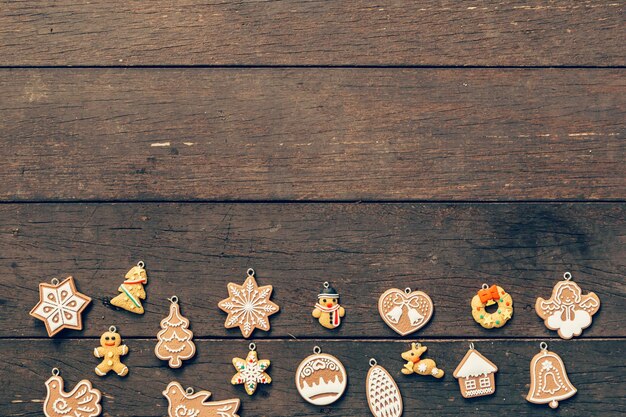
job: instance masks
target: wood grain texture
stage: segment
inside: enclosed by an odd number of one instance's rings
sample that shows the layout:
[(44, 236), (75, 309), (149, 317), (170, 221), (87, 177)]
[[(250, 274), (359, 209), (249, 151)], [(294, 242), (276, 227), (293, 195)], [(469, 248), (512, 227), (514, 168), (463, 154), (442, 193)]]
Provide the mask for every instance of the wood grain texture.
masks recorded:
[[(0, 350), (9, 360), (0, 361), (0, 382), (4, 388), (0, 393), (0, 414), (7, 417), (33, 417), (41, 415), (41, 402), (45, 397), (44, 383), (53, 367), (59, 367), (70, 388), (81, 378), (89, 378), (103, 393), (103, 416), (132, 417), (161, 417), (166, 415), (167, 402), (161, 393), (170, 381), (177, 380), (183, 385), (211, 390), (213, 400), (237, 397), (242, 400), (241, 415), (263, 417), (298, 417), (329, 416), (360, 417), (369, 416), (365, 393), (365, 380), (369, 357), (375, 357), (395, 378), (403, 397), (406, 416), (500, 415), (504, 411), (521, 416), (547, 415), (554, 412), (545, 405), (530, 404), (525, 399), (530, 381), (529, 368), (530, 360), (539, 350), (539, 340), (479, 341), (475, 347), (500, 367), (496, 377), (496, 394), (467, 401), (462, 398), (452, 372), (467, 350), (469, 341), (429, 341), (427, 354), (447, 373), (442, 380), (420, 376), (406, 376), (399, 373), (404, 363), (399, 355), (410, 347), (408, 341), (263, 341), (257, 340), (259, 355), (272, 361), (269, 372), (273, 379), (272, 385), (260, 387), (254, 397), (248, 397), (241, 387), (230, 386), (230, 379), (234, 370), (230, 361), (233, 355), (246, 356), (248, 343), (244, 341), (203, 340), (198, 342), (198, 355), (190, 364), (174, 372), (156, 358), (153, 351), (156, 339), (126, 339), (130, 352), (125, 361), (131, 371), (124, 380), (113, 375), (99, 379), (92, 370), (99, 362), (91, 354), (98, 340), (56, 340), (0, 340)], [(547, 340), (550, 349), (562, 357), (572, 384), (579, 390), (575, 396), (559, 403), (558, 416), (617, 416), (626, 413), (626, 381), (623, 363), (626, 346), (625, 340), (562, 341)], [(317, 407), (307, 403), (297, 394), (293, 379), (298, 363), (311, 353), (315, 344), (342, 361), (347, 370), (349, 383), (345, 396), (333, 405)]]
[[(586, 292), (595, 291), (603, 305), (583, 337), (624, 337), (623, 313), (626, 309), (625, 256), (626, 215), (624, 204), (154, 204), (50, 204), (0, 205), (0, 280), (3, 290), (0, 295), (0, 337), (47, 337), (42, 323), (27, 314), (38, 299), (38, 282), (74, 275), (79, 290), (95, 299), (84, 317), (85, 331), (64, 331), (59, 337), (98, 336), (113, 323), (126, 335), (153, 338), (168, 310), (168, 297), (179, 296), (183, 315), (190, 319), (194, 333), (200, 337), (241, 338), (239, 329), (224, 330), (225, 317), (216, 304), (227, 295), (226, 284), (231, 281), (242, 283), (248, 266), (256, 269), (259, 285), (274, 285), (273, 299), (282, 310), (271, 318), (271, 332), (255, 332), (253, 337), (341, 338), (392, 337), (397, 335), (382, 322), (376, 308), (378, 297), (389, 288), (414, 288), (428, 293), (436, 308), (431, 322), (415, 335), (422, 338), (459, 337), (554, 337), (534, 311), (536, 297), (548, 297), (565, 270), (572, 272), (575, 280)], [(474, 322), (470, 313), (470, 301), (484, 282), (499, 284), (514, 296), (514, 318), (502, 329), (487, 331)], [(140, 259), (145, 261), (149, 277), (144, 317), (117, 310), (106, 304), (115, 295), (126, 271)], [(331, 333), (310, 316), (323, 282), (328, 280), (341, 294), (347, 313), (341, 328)]]
[(194, 0), (170, 1), (99, 2), (62, 0), (53, 2), (37, 1), (2, 1), (0, 9), (0, 64), (16, 66), (115, 65), (376, 65), (580, 66), (606, 66), (625, 65), (623, 43), (626, 33), (623, 23), (624, 4), (613, 0), (505, 1), (496, 3), (482, 0), (469, 4), (452, 0), (409, 2), (396, 0), (373, 3), (361, 0), (334, 2), (312, 1), (275, 1), (199, 2)]
[(626, 103), (624, 70), (366, 69), (29, 69), (0, 71), (0, 138), (6, 157), (0, 168), (0, 198), (11, 201), (96, 200), (491, 200), (622, 199), (626, 196), (624, 130)]

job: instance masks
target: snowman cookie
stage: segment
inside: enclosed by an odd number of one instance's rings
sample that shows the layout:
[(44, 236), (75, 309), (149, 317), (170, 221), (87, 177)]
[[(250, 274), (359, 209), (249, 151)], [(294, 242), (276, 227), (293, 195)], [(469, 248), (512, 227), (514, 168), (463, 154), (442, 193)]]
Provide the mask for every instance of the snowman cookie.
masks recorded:
[(318, 296), (318, 303), (316, 303), (315, 308), (312, 313), (312, 316), (317, 319), (322, 326), (329, 329), (336, 329), (341, 323), (341, 318), (345, 316), (345, 309), (339, 303), (339, 295), (335, 289), (331, 287), (328, 282), (325, 282), (322, 290)]

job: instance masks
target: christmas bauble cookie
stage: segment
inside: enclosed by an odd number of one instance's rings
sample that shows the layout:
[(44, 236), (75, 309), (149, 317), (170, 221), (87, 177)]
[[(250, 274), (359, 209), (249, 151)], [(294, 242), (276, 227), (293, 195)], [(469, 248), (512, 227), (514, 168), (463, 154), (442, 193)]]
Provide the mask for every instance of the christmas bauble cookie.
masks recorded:
[(339, 399), (343, 394), (347, 385), (347, 373), (342, 363), (335, 357), (331, 355), (322, 353), (320, 348), (316, 346), (313, 354), (304, 359), (297, 368), (295, 379), (296, 386), (298, 391), (303, 398), (310, 403), (316, 405), (327, 405), (332, 403)]

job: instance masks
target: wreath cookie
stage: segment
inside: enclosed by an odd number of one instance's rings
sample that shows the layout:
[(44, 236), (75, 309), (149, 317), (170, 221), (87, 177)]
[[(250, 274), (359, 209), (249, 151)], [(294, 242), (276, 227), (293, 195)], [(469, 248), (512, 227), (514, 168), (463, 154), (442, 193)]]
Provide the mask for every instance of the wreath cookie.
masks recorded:
[[(502, 327), (507, 321), (511, 319), (513, 312), (513, 304), (512, 297), (502, 287), (495, 285), (488, 287), (487, 284), (483, 284), (482, 288), (471, 300), (472, 315), (475, 321), (485, 328), (489, 329)], [(484, 308), (498, 303), (497, 311), (490, 313)]]

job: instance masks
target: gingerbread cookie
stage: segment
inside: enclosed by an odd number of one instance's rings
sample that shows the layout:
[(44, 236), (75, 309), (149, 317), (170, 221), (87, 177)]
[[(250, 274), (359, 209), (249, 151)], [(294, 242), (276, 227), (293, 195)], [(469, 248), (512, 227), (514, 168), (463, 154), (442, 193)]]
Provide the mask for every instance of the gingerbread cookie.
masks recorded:
[(144, 314), (144, 309), (141, 300), (146, 299), (146, 293), (143, 286), (147, 284), (148, 281), (146, 272), (144, 268), (145, 265), (143, 261), (139, 261), (137, 265), (129, 270), (125, 276), (125, 280), (118, 288), (119, 294), (110, 301), (111, 304), (136, 314)]
[(269, 384), (273, 381), (266, 372), (270, 365), (270, 361), (266, 359), (259, 361), (256, 350), (256, 346), (254, 343), (250, 343), (249, 348), (249, 352), (245, 360), (241, 358), (236, 357), (232, 359), (232, 364), (238, 372), (231, 378), (231, 384), (236, 385), (243, 384), (246, 392), (249, 395), (253, 395), (259, 384)]
[(560, 356), (553, 352), (548, 351), (546, 342), (540, 342), (541, 352), (535, 355), (531, 361), (530, 368), (531, 379), (529, 391), (526, 398), (528, 402), (536, 404), (547, 404), (554, 409), (558, 407), (560, 401), (567, 399), (576, 394), (577, 390), (569, 380), (564, 364)]
[(220, 309), (228, 314), (225, 323), (227, 329), (239, 327), (244, 338), (248, 338), (256, 328), (266, 331), (270, 330), (269, 316), (279, 311), (279, 306), (269, 300), (274, 288), (270, 285), (259, 287), (255, 279), (255, 272), (251, 267), (247, 271), (247, 277), (243, 285), (238, 285), (232, 282), (227, 285), (228, 289), (229, 297), (219, 302), (218, 305)]
[(376, 361), (373, 357), (370, 361), (370, 367), (366, 379), (366, 396), (371, 413), (376, 417), (400, 417), (403, 412), (403, 403), (401, 394), (397, 385), (393, 378), (386, 369), (378, 365)]
[(108, 332), (103, 333), (100, 339), (101, 346), (94, 349), (94, 356), (98, 358), (104, 358), (100, 364), (95, 369), (95, 373), (99, 376), (103, 376), (112, 370), (120, 376), (125, 376), (128, 372), (128, 368), (121, 362), (120, 357), (128, 353), (128, 347), (121, 344), (121, 337), (119, 333), (117, 333), (115, 326), (111, 326)]
[(102, 410), (100, 403), (102, 397), (101, 392), (93, 387), (90, 381), (86, 380), (82, 380), (77, 383), (73, 390), (69, 392), (65, 392), (64, 387), (64, 381), (60, 375), (59, 369), (55, 368), (52, 371), (52, 376), (45, 382), (47, 393), (43, 409), (45, 417), (62, 417), (66, 416), (77, 417), (95, 417), (100, 415)]
[(434, 360), (430, 359), (422, 359), (421, 356), (426, 352), (427, 348), (419, 343), (411, 343), (411, 349), (402, 353), (401, 356), (406, 362), (401, 372), (406, 375), (414, 374), (425, 375), (429, 375), (439, 379), (444, 376), (444, 371), (438, 368)]
[[(489, 329), (502, 327), (511, 319), (513, 312), (513, 304), (512, 297), (501, 287), (493, 284), (490, 288), (487, 284), (483, 284), (482, 289), (478, 291), (471, 301), (471, 310), (474, 320), (483, 327)], [(497, 310), (494, 312), (487, 312), (486, 307), (493, 305), (497, 303)]]
[(342, 363), (335, 357), (331, 355), (321, 353), (321, 349), (315, 345), (313, 350), (314, 354), (309, 356), (302, 361), (296, 370), (295, 381), (297, 390), (304, 399), (310, 403), (316, 405), (328, 405), (338, 400), (343, 394), (347, 385), (347, 373)]
[(316, 303), (315, 308), (312, 313), (312, 316), (317, 319), (322, 326), (329, 329), (335, 329), (341, 324), (341, 320), (345, 315), (345, 309), (339, 303), (339, 295), (335, 289), (331, 287), (328, 282), (324, 282), (322, 291), (318, 295), (318, 303)]
[(537, 313), (543, 320), (547, 328), (551, 330), (556, 330), (561, 338), (566, 339), (581, 335), (583, 330), (591, 325), (592, 321), (592, 316), (600, 309), (600, 301), (597, 295), (593, 292), (583, 295), (580, 287), (571, 280), (571, 273), (567, 272), (564, 275), (564, 280), (559, 282), (554, 286), (551, 297), (545, 301), (542, 297), (537, 299), (535, 307)]
[(182, 366), (182, 361), (190, 359), (195, 355), (196, 349), (195, 345), (192, 340), (193, 336), (193, 332), (188, 329), (189, 324), (189, 320), (180, 314), (177, 295), (169, 299), (171, 302), (169, 315), (161, 321), (160, 325), (162, 329), (157, 335), (159, 341), (155, 347), (155, 355), (162, 360), (168, 360), (168, 363), (171, 368), (178, 368)]
[(405, 288), (404, 292), (396, 288), (392, 288), (384, 292), (380, 297), (378, 303), (379, 314), (386, 324), (399, 334), (404, 336), (414, 332), (425, 326), (432, 317), (434, 309), (433, 302), (427, 294), (421, 291), (413, 291), (409, 288)]
[(51, 284), (43, 283), (39, 283), (39, 291), (40, 299), (37, 305), (30, 311), (30, 315), (44, 322), (49, 337), (53, 336), (65, 328), (77, 330), (82, 330), (82, 313), (87, 306), (91, 302), (91, 298), (77, 291), (74, 280), (71, 276), (60, 282), (57, 278), (52, 279)]
[(169, 417), (239, 417), (237, 413), (240, 403), (240, 399), (233, 399), (210, 402), (208, 400), (211, 395), (210, 391), (202, 391), (196, 392), (190, 387), (184, 390), (178, 382), (172, 381), (162, 393), (168, 401), (168, 413)]
[(496, 365), (481, 354), (481, 353), (474, 349), (474, 344), (470, 343), (469, 349), (453, 373), (453, 376), (458, 379), (461, 393), (464, 398), (471, 398), (489, 395), (495, 393), (495, 374), (498, 370)]

